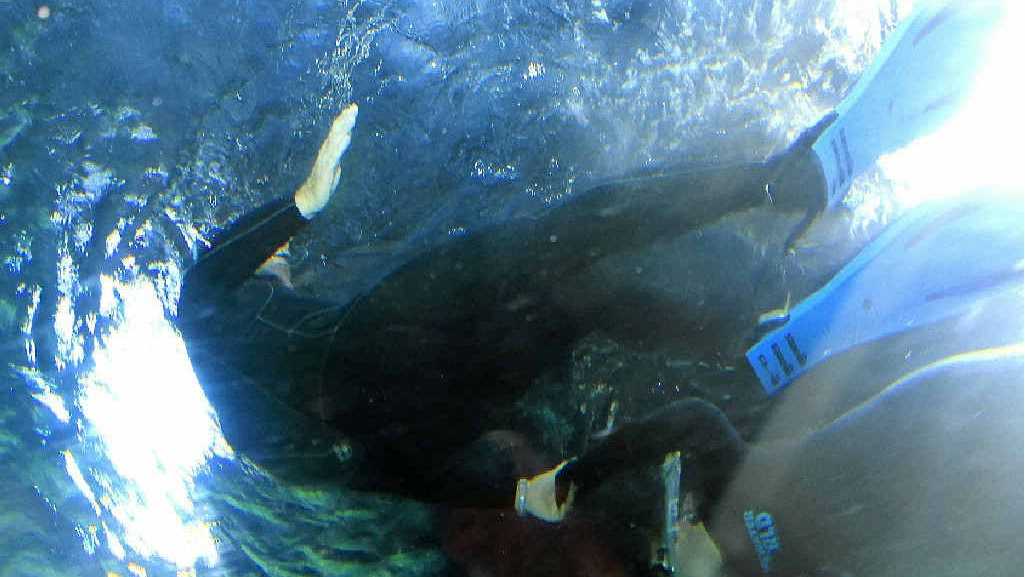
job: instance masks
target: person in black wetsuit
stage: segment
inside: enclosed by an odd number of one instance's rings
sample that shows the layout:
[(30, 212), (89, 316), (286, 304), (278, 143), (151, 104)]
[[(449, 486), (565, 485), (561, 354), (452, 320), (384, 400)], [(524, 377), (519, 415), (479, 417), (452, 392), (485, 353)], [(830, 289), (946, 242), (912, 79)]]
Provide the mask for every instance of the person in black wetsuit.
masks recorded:
[[(683, 170), (654, 171), (595, 187), (539, 218), (521, 218), (450, 241), (420, 255), (379, 282), (372, 290), (349, 303), (321, 302), (298, 294), (272, 275), (262, 275), (275, 253), (325, 205), (338, 180), (339, 166), (357, 116), (354, 104), (337, 116), (306, 181), (297, 192), (256, 209), (224, 230), (185, 275), (177, 320), (199, 379), (218, 414), (226, 437), (236, 449), (279, 476), (303, 479), (351, 477), (352, 484), (371, 478), (373, 488), (436, 502), (510, 507), (517, 478), (510, 470), (478, 456), (491, 450), (480, 439), (488, 430), (504, 428), (497, 409), (513, 404), (540, 373), (564, 361), (576, 341), (609, 322), (603, 312), (616, 310), (618, 297), (597, 285), (565, 295), (560, 285), (604, 256), (636, 248), (716, 220), (731, 212), (768, 202), (766, 192), (788, 162), (787, 177), (802, 173), (793, 153), (768, 161)], [(776, 193), (775, 204), (795, 207), (813, 202)], [(792, 151), (810, 143), (818, 127), (798, 141)], [(346, 466), (338, 456), (348, 457), (360, 466)]]
[[(655, 171), (597, 186), (537, 219), (518, 219), (447, 242), (417, 256), (351, 303), (324, 302), (297, 295), (272, 271), (276, 252), (325, 205), (338, 181), (339, 163), (356, 119), (355, 106), (337, 117), (306, 181), (295, 194), (254, 210), (221, 233), (185, 276), (178, 320), (195, 370), (233, 447), (268, 470), (288, 480), (335, 479), (360, 487), (446, 504), (508, 508), (552, 522), (561, 522), (574, 504), (614, 474), (661, 461), (668, 452), (682, 451), (688, 472), (697, 471), (697, 515), (683, 531), (692, 533), (688, 575), (715, 575), (720, 557), (745, 574), (905, 574), (916, 567), (957, 572), (971, 565), (981, 574), (1021, 574), (1021, 498), (1022, 363), (1021, 282), (1010, 298), (986, 303), (968, 316), (870, 344), (829, 363), (790, 386), (785, 401), (840, 399), (806, 412), (805, 428), (778, 443), (745, 444), (718, 408), (699, 399), (682, 400), (617, 429), (576, 458), (534, 476), (523, 476), (489, 430), (506, 428), (499, 409), (517, 400), (537, 375), (562, 361), (578, 339), (605, 326), (623, 304), (603, 286), (575, 287), (571, 295), (560, 291), (563, 283), (604, 256), (642, 246), (766, 201), (768, 191), (779, 206), (808, 208), (810, 217), (821, 207), (823, 179), (806, 150), (830, 117), (806, 132), (787, 152), (766, 161), (701, 169)], [(653, 329), (676, 321), (670, 308), (646, 311)], [(914, 367), (892, 357), (906, 350), (916, 350)], [(991, 480), (982, 497), (973, 485), (979, 479)], [(904, 535), (888, 531), (897, 521), (907, 526)]]

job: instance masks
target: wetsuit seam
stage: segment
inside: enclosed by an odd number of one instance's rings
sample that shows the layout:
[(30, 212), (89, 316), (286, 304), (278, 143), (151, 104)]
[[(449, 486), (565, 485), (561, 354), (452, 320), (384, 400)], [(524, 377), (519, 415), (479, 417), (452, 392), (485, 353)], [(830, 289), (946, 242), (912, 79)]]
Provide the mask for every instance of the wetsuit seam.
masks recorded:
[[(329, 336), (337, 333), (340, 322), (334, 324), (332, 328), (316, 333), (299, 330), (296, 328), (301, 322), (291, 326), (287, 326), (279, 324), (266, 318), (261, 315), (263, 309), (257, 313), (256, 320), (259, 322), (288, 336), (298, 336), (306, 338), (317, 338)], [(338, 306), (332, 306), (320, 309), (307, 314), (300, 321), (304, 321), (317, 315), (334, 310), (339, 310), (344, 307)]]
[(222, 243), (218, 243), (216, 247), (202, 256), (197, 262), (196, 265), (215, 254), (236, 243), (239, 239), (243, 238), (251, 231), (259, 228), (263, 226), (268, 222), (273, 220), (290, 209), (295, 208), (294, 203), (289, 203), (260, 220), (251, 224), (237, 234), (226, 240)]
[[(358, 298), (348, 305), (334, 305), (322, 307), (308, 313), (299, 318), (295, 323), (289, 326), (280, 325), (264, 317), (264, 313), (275, 295), (276, 287), (272, 282), (266, 282), (270, 291), (266, 298), (255, 315), (255, 321), (280, 332), (287, 337), (298, 336), (306, 338), (316, 338), (329, 337), (328, 341), (322, 352), (319, 361), (320, 366), (317, 372), (317, 400), (322, 401), (325, 396), (325, 376), (327, 361), (341, 327), (348, 318), (354, 304), (358, 302)], [(317, 333), (305, 332), (297, 329), (304, 322), (319, 315), (341, 310), (345, 308), (345, 314), (328, 329)], [(326, 427), (327, 419), (322, 402), (317, 402), (316, 410), (324, 433)]]
[(256, 312), (253, 318), (253, 322), (263, 323), (275, 329), (281, 330), (272, 325), (263, 318), (263, 314), (269, 305), (275, 294), (275, 288), (273, 284), (265, 281), (265, 284), (269, 290), (268, 294)]

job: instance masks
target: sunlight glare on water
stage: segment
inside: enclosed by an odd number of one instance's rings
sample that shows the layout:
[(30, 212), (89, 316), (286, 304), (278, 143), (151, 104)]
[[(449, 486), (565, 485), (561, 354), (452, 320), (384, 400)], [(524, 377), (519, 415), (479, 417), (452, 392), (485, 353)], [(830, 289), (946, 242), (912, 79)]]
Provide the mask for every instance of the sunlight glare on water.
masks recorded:
[(191, 495), (195, 474), (213, 454), (229, 456), (231, 452), (220, 432), (214, 414), (193, 372), (181, 336), (166, 319), (162, 305), (151, 283), (140, 280), (126, 285), (106, 276), (102, 277), (104, 314), (111, 315), (122, 302), (121, 323), (101, 342), (94, 355), (95, 367), (83, 380), (83, 393), (78, 401), (89, 424), (105, 445), (107, 455), (122, 481), (104, 489), (100, 500), (122, 527), (125, 544), (144, 557), (158, 556), (180, 567), (191, 567), (201, 558), (209, 565), (217, 561), (214, 541), (207, 527), (195, 517)]
[(1020, 106), (1022, 98), (1020, 64), (1021, 55), (1025, 53), (1022, 37), (1025, 33), (1022, 4), (1018, 2), (1006, 2), (1003, 17), (993, 31), (982, 66), (975, 81), (975, 87), (958, 112), (938, 130), (914, 141), (907, 146), (879, 159), (878, 163), (884, 174), (893, 182), (898, 205), (903, 209), (910, 209), (927, 200), (947, 197), (985, 187), (1022, 188), (1023, 183), (1019, 141), (1023, 130)]

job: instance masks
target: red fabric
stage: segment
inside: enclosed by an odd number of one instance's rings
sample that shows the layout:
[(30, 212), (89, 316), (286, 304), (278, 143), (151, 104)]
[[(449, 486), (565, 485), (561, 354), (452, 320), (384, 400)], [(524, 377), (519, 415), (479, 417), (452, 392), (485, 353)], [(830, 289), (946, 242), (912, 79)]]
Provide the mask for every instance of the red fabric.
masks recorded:
[(463, 509), (452, 512), (447, 526), (446, 551), (451, 559), (461, 566), (472, 577), (626, 577), (632, 575), (627, 563), (617, 555), (609, 537), (596, 525), (578, 517), (573, 517), (559, 524), (547, 523), (533, 518), (519, 517), (511, 508), (507, 511)]

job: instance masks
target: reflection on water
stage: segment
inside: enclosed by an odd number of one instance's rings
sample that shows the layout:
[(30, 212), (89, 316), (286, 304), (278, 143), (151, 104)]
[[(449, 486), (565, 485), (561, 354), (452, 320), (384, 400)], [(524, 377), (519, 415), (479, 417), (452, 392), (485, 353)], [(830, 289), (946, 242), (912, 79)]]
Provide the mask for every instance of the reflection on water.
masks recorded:
[[(1022, 98), (1021, 82), (1017, 71), (1025, 32), (1025, 10), (1019, 2), (1008, 3), (1007, 12), (995, 29), (988, 43), (988, 50), (978, 73), (971, 93), (952, 119), (937, 131), (914, 141), (904, 148), (880, 158), (879, 165), (886, 178), (893, 183), (895, 200), (899, 211), (907, 210), (927, 200), (947, 197), (970, 190), (992, 186), (999, 187), (1022, 186), (1023, 178), (1017, 158), (1018, 140), (1024, 127), (1018, 114), (1008, 114)], [(945, 170), (935, 170), (940, 165)]]
[[(82, 377), (82, 390), (78, 400), (83, 414), (101, 443), (119, 479), (97, 473), (90, 484), (98, 488), (105, 513), (120, 525), (125, 543), (137, 553), (147, 557), (156, 555), (181, 567), (190, 567), (200, 558), (213, 565), (217, 558), (213, 540), (202, 519), (196, 516), (192, 500), (194, 476), (212, 454), (227, 456), (232, 452), (222, 438), (213, 413), (192, 370), (181, 337), (165, 317), (163, 306), (151, 284), (143, 279), (126, 285), (103, 275), (101, 314), (116, 314), (121, 320), (94, 351), (92, 371)], [(119, 545), (108, 544), (117, 556)]]

